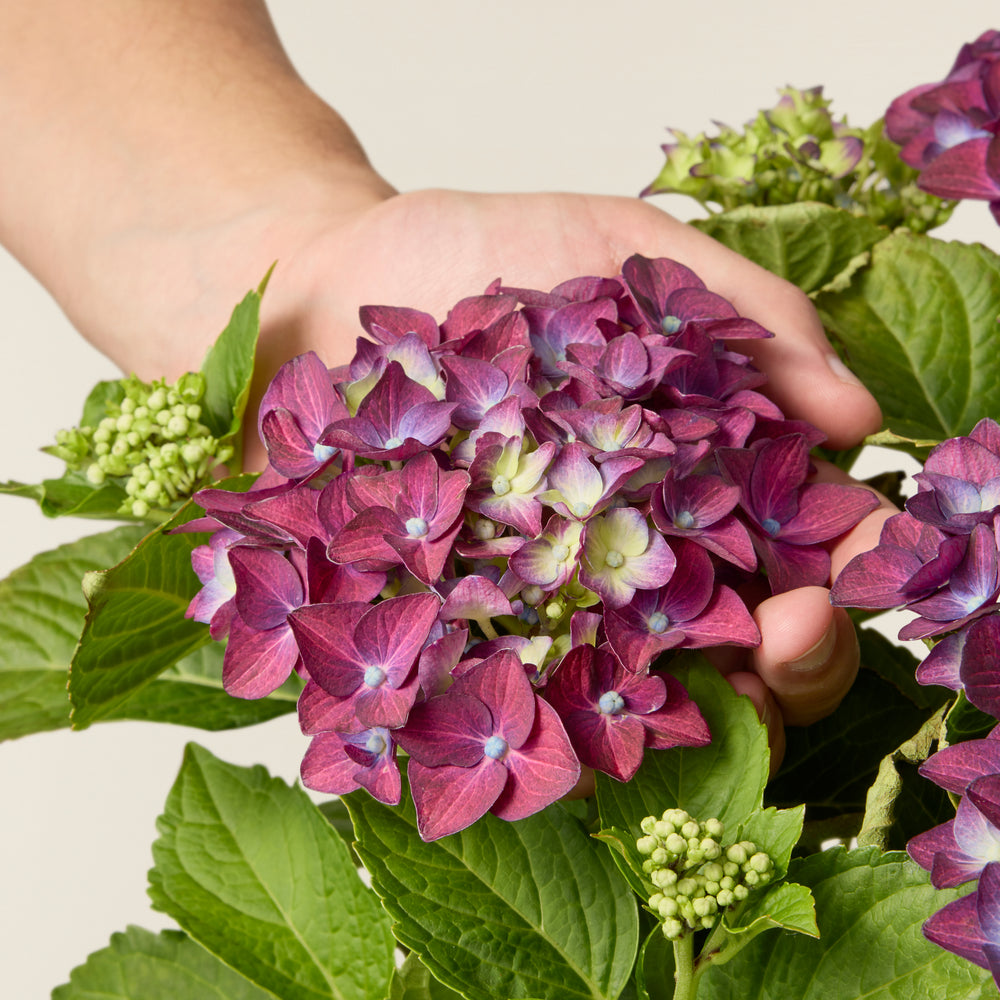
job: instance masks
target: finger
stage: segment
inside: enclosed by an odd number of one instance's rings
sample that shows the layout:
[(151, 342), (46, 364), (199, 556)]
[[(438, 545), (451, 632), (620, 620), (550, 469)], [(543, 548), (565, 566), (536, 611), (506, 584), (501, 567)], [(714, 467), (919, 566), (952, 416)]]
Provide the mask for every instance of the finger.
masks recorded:
[(773, 777), (781, 765), (785, 751), (785, 736), (782, 716), (772, 694), (759, 676), (754, 673), (744, 671), (729, 674), (726, 679), (738, 694), (748, 696), (753, 704), (760, 720), (767, 728), (770, 753), (769, 777)]
[(662, 213), (664, 238), (659, 252), (675, 257), (693, 269), (711, 290), (729, 299), (740, 313), (755, 320), (775, 334), (774, 339), (741, 341), (738, 345), (768, 377), (768, 393), (789, 417), (807, 420), (824, 432), (831, 447), (845, 449), (881, 427), (881, 414), (876, 400), (843, 363), (829, 344), (811, 301), (798, 288), (698, 231)]
[(836, 709), (854, 681), (859, 667), (859, 647), (852, 623), (845, 610), (830, 606), (828, 589), (819, 587), (804, 587), (771, 597), (759, 605), (754, 614), (761, 633), (761, 644), (750, 654), (753, 670), (771, 691), (787, 725), (806, 725), (826, 716)]

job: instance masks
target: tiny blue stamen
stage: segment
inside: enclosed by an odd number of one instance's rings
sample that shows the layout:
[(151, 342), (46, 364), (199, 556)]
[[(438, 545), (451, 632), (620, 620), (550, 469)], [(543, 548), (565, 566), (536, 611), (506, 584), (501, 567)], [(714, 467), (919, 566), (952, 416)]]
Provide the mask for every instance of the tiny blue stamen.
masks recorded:
[(670, 624), (669, 617), (662, 612), (658, 611), (649, 616), (647, 623), (649, 630), (655, 633), (661, 634), (666, 631)]
[(322, 463), (327, 461), (334, 456), (337, 449), (332, 446), (316, 443), (313, 448), (313, 454), (316, 461)]
[(672, 334), (678, 332), (682, 325), (682, 321), (679, 317), (672, 315), (667, 315), (661, 321), (661, 328), (664, 334)]
[(485, 756), (495, 760), (501, 760), (507, 752), (508, 748), (508, 744), (502, 737), (494, 735), (487, 740), (484, 749)]
[(762, 523), (762, 527), (769, 537), (774, 538), (777, 536), (781, 528), (780, 522), (773, 518), (767, 518)]
[(687, 510), (683, 510), (676, 515), (673, 520), (674, 526), (681, 530), (689, 530), (695, 526), (695, 519), (691, 512)]
[(375, 688), (381, 685), (385, 681), (386, 675), (385, 671), (381, 668), (372, 664), (366, 668), (364, 675), (364, 683), (370, 688)]
[(602, 694), (598, 702), (598, 706), (602, 714), (615, 715), (623, 711), (625, 707), (625, 702), (621, 695), (615, 690), (611, 690)]
[(610, 549), (605, 556), (605, 561), (606, 565), (612, 568), (620, 568), (624, 563), (624, 557), (618, 550)]
[(400, 447), (403, 443), (402, 439), (397, 436), (393, 436), (384, 442), (384, 450), (392, 449)]
[(496, 496), (503, 496), (507, 494), (511, 491), (511, 484), (509, 479), (503, 475), (497, 475), (492, 482), (492, 490)]
[(405, 526), (407, 533), (410, 537), (417, 538), (425, 536), (428, 532), (429, 528), (427, 521), (423, 517), (416, 516), (410, 518), (406, 521)]
[(553, 545), (551, 552), (554, 559), (558, 562), (564, 562), (569, 557), (570, 551), (567, 545), (560, 543)]
[(369, 736), (364, 748), (371, 753), (379, 755), (385, 752), (387, 746), (386, 741), (383, 735), (374, 729)]
[(575, 501), (570, 508), (573, 515), (579, 518), (585, 517), (591, 511), (592, 506), (584, 501)]

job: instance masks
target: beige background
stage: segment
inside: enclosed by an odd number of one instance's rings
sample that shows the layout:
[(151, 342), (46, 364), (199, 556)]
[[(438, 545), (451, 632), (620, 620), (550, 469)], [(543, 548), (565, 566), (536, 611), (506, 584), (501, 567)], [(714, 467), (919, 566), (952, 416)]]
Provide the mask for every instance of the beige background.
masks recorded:
[[(699, 132), (714, 118), (737, 125), (774, 101), (777, 86), (824, 84), (835, 108), (860, 125), (875, 119), (898, 92), (946, 73), (960, 44), (990, 27), (996, 0), (885, 0), (844, 0), (826, 5), (725, 0), (710, 4), (663, 2), (501, 2), (347, 3), (310, 0), (273, 0), (272, 11), (285, 44), (304, 77), (352, 123), (378, 169), (400, 189), (436, 186), (489, 190), (561, 189), (631, 195), (658, 172), (665, 125)], [(116, 722), (81, 733), (43, 734), (0, 746), (0, 994), (13, 1000), (36, 1000), (68, 977), (68, 971), (130, 921), (155, 930), (168, 922), (148, 909), (145, 888), (155, 821), (188, 739), (197, 739), (234, 763), (262, 762), (292, 780), (305, 745), (292, 716), (258, 728), (213, 736), (176, 728)], [(58, 472), (58, 464), (35, 450), (77, 419), (84, 394), (95, 380), (114, 375), (112, 366), (80, 340), (42, 289), (14, 261), (0, 253), (0, 368), (5, 374), (0, 400), (0, 477), (33, 481)], [(27, 501), (0, 497), (0, 577), (37, 552), (94, 530), (89, 522), (46, 522)], [(963, 207), (945, 235), (1000, 246), (1000, 236), (982, 203)], [(685, 202), (659, 200), (681, 216), (690, 211)]]

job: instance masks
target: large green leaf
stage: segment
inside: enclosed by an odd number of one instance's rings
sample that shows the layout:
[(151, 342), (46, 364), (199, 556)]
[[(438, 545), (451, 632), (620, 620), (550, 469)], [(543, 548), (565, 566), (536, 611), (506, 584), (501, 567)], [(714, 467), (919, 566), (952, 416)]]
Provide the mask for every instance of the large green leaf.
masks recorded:
[(602, 845), (588, 836), (578, 820), (557, 804), (523, 820), (509, 824), (488, 814), (467, 829), (429, 844), (420, 840), (409, 795), (403, 805), (393, 809), (360, 792), (346, 797), (358, 837), (357, 850), (393, 920), (398, 941), (418, 954), (433, 976), (471, 1000), (536, 997), (551, 1000), (618, 997), (630, 975), (638, 946), (638, 922), (635, 898)]
[(989, 973), (927, 941), (920, 925), (939, 907), (962, 894), (962, 890), (937, 891), (930, 886), (928, 875), (899, 853), (881, 855), (875, 848), (857, 851), (831, 850), (792, 864), (789, 877), (813, 890), (820, 936), (816, 941), (799, 935), (761, 934), (726, 964), (709, 968), (699, 983), (697, 996), (703, 1000), (844, 1000), (863, 997), (867, 1000), (977, 1000), (998, 995)]
[[(0, 582), (0, 741), (69, 726), (71, 706), (67, 690), (70, 665), (85, 619), (87, 604), (80, 584), (85, 573), (101, 570), (124, 559), (144, 534), (144, 528), (124, 527), (84, 538), (39, 555)], [(301, 685), (294, 678), (268, 698), (251, 701), (229, 697), (221, 685), (223, 645), (213, 642), (190, 654), (118, 705), (105, 718), (178, 723), (214, 731), (254, 724), (294, 710)]]
[(385, 996), (394, 967), (394, 945), (387, 917), (357, 874), (346, 846), (302, 790), (270, 777), (263, 767), (241, 768), (216, 759), (206, 750), (191, 743), (158, 825), (160, 836), (152, 848), (155, 866), (150, 873), (150, 894), (155, 908), (168, 912), (191, 937), (255, 983), (285, 1000), (364, 1000)]
[(124, 701), (166, 669), (210, 640), (205, 625), (185, 618), (184, 613), (200, 584), (191, 567), (191, 552), (205, 537), (187, 533), (170, 534), (168, 529), (189, 519), (196, 511), (190, 502), (164, 529), (155, 529), (121, 562), (107, 571), (90, 573), (84, 578), (84, 590), (88, 603), (86, 623), (71, 667), (69, 689), (73, 705), (72, 722), (74, 728), (83, 728), (115, 711)]
[(57, 479), (48, 479), (39, 484), (28, 484), (12, 481), (0, 484), (0, 494), (26, 497), (38, 502), (43, 513), (49, 517), (72, 516), (104, 519), (127, 520), (127, 516), (119, 514), (119, 508), (126, 497), (124, 489), (110, 481), (96, 488), (81, 472), (70, 472)]
[(730, 685), (706, 661), (691, 656), (692, 667), (681, 667), (675, 672), (701, 710), (713, 737), (709, 747), (646, 751), (642, 766), (630, 782), (623, 784), (598, 773), (597, 792), (602, 828), (628, 830), (637, 836), (642, 818), (673, 807), (683, 808), (700, 821), (713, 817), (722, 821), (731, 834), (759, 807), (768, 771), (767, 734), (748, 698), (737, 696)]
[(266, 1000), (274, 998), (234, 971), (183, 933), (169, 930), (156, 934), (131, 925), (125, 932), (114, 934), (108, 947), (90, 955), (86, 962), (72, 971), (69, 983), (58, 987), (52, 992), (52, 1000)]
[(1000, 257), (978, 244), (945, 243), (930, 237), (896, 233), (873, 248), (871, 265), (843, 293), (823, 295), (816, 301), (824, 321), (845, 352), (849, 365), (880, 401), (886, 425), (895, 433), (913, 438), (938, 440), (968, 433), (980, 418), (1000, 413), (1000, 352), (997, 347), (1000, 306)]
[(402, 965), (394, 974), (390, 987), (388, 1000), (461, 1000), (461, 995), (448, 988), (435, 979), (421, 962), (416, 954), (411, 952)]
[(869, 218), (819, 203), (806, 202), (788, 205), (764, 207), (747, 206), (696, 221), (694, 225), (725, 245), (798, 286), (807, 293), (812, 293), (831, 285), (844, 286), (853, 272), (867, 259), (865, 255), (874, 245), (888, 235), (888, 231), (872, 222)]

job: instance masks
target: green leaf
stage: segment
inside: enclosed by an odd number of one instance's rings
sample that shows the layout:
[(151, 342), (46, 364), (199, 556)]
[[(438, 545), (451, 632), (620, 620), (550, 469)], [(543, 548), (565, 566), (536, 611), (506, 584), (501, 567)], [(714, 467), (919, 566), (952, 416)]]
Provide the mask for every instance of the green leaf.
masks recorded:
[(766, 853), (772, 859), (777, 877), (783, 877), (787, 870), (792, 851), (798, 841), (802, 831), (805, 809), (804, 804), (791, 809), (779, 810), (773, 807), (755, 812), (741, 828), (737, 839), (753, 841), (759, 851)]
[(259, 314), (261, 298), (269, 276), (270, 270), (258, 290), (249, 292), (234, 310), (227, 326), (207, 354), (200, 370), (206, 380), (205, 394), (202, 403), (202, 420), (216, 438), (226, 440), (235, 447), (232, 469), (241, 469), (241, 425), (249, 394), (254, 367), (254, 358), (259, 332)]
[(850, 367), (865, 383), (881, 404), (885, 422), (898, 435), (915, 439), (939, 440), (969, 433), (980, 418), (1000, 412), (1000, 353), (996, 348), (1000, 310), (1000, 257), (979, 244), (947, 243), (928, 237), (897, 232), (873, 248), (872, 262), (846, 292), (820, 296), (817, 303), (824, 321), (843, 349)]
[(357, 851), (394, 922), (397, 939), (417, 954), (435, 977), (471, 1000), (531, 997), (559, 1000), (618, 997), (631, 972), (638, 945), (638, 919), (635, 898), (606, 851), (558, 803), (519, 822), (505, 822), (489, 814), (459, 833), (426, 844), (418, 836), (414, 810), (407, 794), (403, 805), (392, 809), (361, 792), (345, 797), (358, 836)]
[(634, 892), (645, 899), (656, 890), (642, 870), (643, 857), (638, 851), (635, 837), (629, 832), (614, 827), (607, 830), (602, 830), (592, 836), (609, 847), (618, 868)]
[(753, 937), (767, 929), (783, 929), (813, 937), (819, 936), (816, 920), (814, 899), (809, 888), (795, 883), (781, 882), (750, 893), (744, 905), (726, 916), (725, 924), (727, 930), (741, 938), (746, 936)]
[(971, 704), (966, 696), (964, 691), (960, 691), (953, 706), (948, 712), (945, 718), (945, 736), (949, 744), (984, 738), (997, 726), (997, 720)]
[(12, 481), (0, 484), (0, 494), (25, 497), (37, 501), (43, 513), (49, 517), (72, 516), (102, 519), (127, 520), (126, 516), (119, 513), (119, 507), (126, 497), (125, 490), (110, 481), (96, 488), (81, 472), (70, 472), (57, 479), (47, 479), (39, 484), (28, 484)]
[(943, 687), (922, 685), (914, 677), (920, 662), (909, 649), (897, 645), (873, 628), (858, 629), (862, 663), (876, 671), (883, 679), (890, 683), (912, 703), (926, 712), (935, 711), (953, 696), (953, 692)]
[(807, 727), (789, 727), (786, 731), (786, 755), (782, 768), (767, 788), (767, 802), (787, 807), (805, 802), (808, 816), (812, 821), (863, 812), (868, 788), (875, 779), (879, 761), (894, 750), (920, 728), (929, 713), (915, 704), (894, 685), (880, 677), (874, 670), (863, 668), (838, 709), (829, 716)]
[[(71, 705), (67, 689), (70, 665), (85, 620), (87, 605), (80, 583), (86, 573), (101, 570), (124, 559), (143, 536), (144, 528), (124, 527), (90, 536), (37, 556), (0, 583), (0, 741), (70, 726)], [(173, 665), (150, 684), (139, 689), (105, 716), (105, 720), (124, 719), (182, 724), (209, 730), (221, 730), (258, 723), (295, 710), (301, 683), (294, 677), (270, 697), (254, 701), (232, 698), (221, 688), (223, 644), (211, 642)]]
[(270, 777), (263, 767), (242, 768), (220, 761), (203, 748), (190, 744), (158, 825), (160, 836), (152, 848), (155, 866), (150, 873), (150, 893), (154, 907), (171, 915), (189, 935), (246, 977), (285, 1000), (364, 1000), (385, 996), (393, 969), (393, 941), (387, 917), (357, 874), (345, 845), (302, 790)]
[(84, 622), (86, 603), (80, 586), (84, 574), (121, 560), (144, 534), (140, 528), (122, 527), (65, 545), (39, 555), (0, 582), (0, 740), (69, 726), (71, 708), (67, 691), (70, 662)]
[(807, 293), (814, 293), (832, 284), (845, 285), (856, 269), (867, 261), (866, 253), (889, 233), (867, 218), (815, 202), (804, 202), (796, 204), (764, 207), (746, 206), (692, 222), (695, 226), (725, 245), (796, 285)]
[(120, 404), (125, 397), (125, 391), (120, 379), (98, 381), (85, 399), (81, 417), (78, 427), (88, 426), (97, 428), (100, 423), (108, 414), (108, 403), (115, 403)]
[(701, 710), (713, 737), (710, 746), (696, 749), (647, 750), (641, 768), (630, 782), (622, 784), (598, 772), (597, 779), (598, 803), (603, 827), (627, 830), (638, 836), (640, 821), (647, 815), (660, 815), (666, 808), (681, 807), (701, 821), (717, 817), (731, 834), (759, 807), (768, 771), (768, 754), (766, 734), (749, 699), (737, 695), (719, 673), (700, 657), (692, 656), (685, 661), (693, 666), (673, 670)]
[(111, 569), (86, 575), (83, 588), (89, 605), (85, 626), (71, 668), (69, 688), (73, 705), (72, 722), (74, 728), (83, 728), (113, 712), (129, 697), (166, 669), (209, 641), (208, 628), (183, 616), (200, 585), (190, 563), (192, 550), (205, 539), (203, 535), (186, 533), (168, 534), (167, 530), (191, 518), (199, 510), (190, 501), (163, 529), (154, 529), (124, 560)]
[(920, 926), (936, 910), (965, 890), (937, 891), (930, 886), (928, 875), (899, 853), (882, 855), (874, 848), (850, 852), (838, 848), (793, 863), (788, 876), (813, 891), (820, 934), (818, 941), (787, 934), (761, 934), (724, 965), (710, 967), (700, 980), (697, 996), (703, 1000), (837, 1000), (863, 997), (867, 1000), (972, 1000), (998, 996), (989, 973), (927, 941)]
[(864, 438), (863, 444), (867, 446), (883, 446), (887, 447), (902, 446), (924, 449), (931, 448), (942, 442), (936, 439), (916, 439), (904, 437), (887, 428), (868, 436)]
[(401, 968), (394, 973), (390, 987), (388, 1000), (461, 1000), (461, 995), (453, 991), (436, 980), (421, 962), (416, 954), (411, 952), (407, 957)]
[(675, 963), (672, 943), (667, 940), (662, 933), (661, 924), (657, 922), (644, 941), (636, 965), (636, 981), (638, 996), (644, 1000), (672, 1000), (674, 993), (674, 975)]
[(181, 932), (169, 930), (156, 934), (131, 925), (126, 931), (112, 935), (109, 947), (91, 954), (86, 962), (72, 971), (69, 983), (58, 987), (52, 992), (52, 1000), (189, 1000), (272, 1000), (273, 995), (262, 990), (224, 964)]

